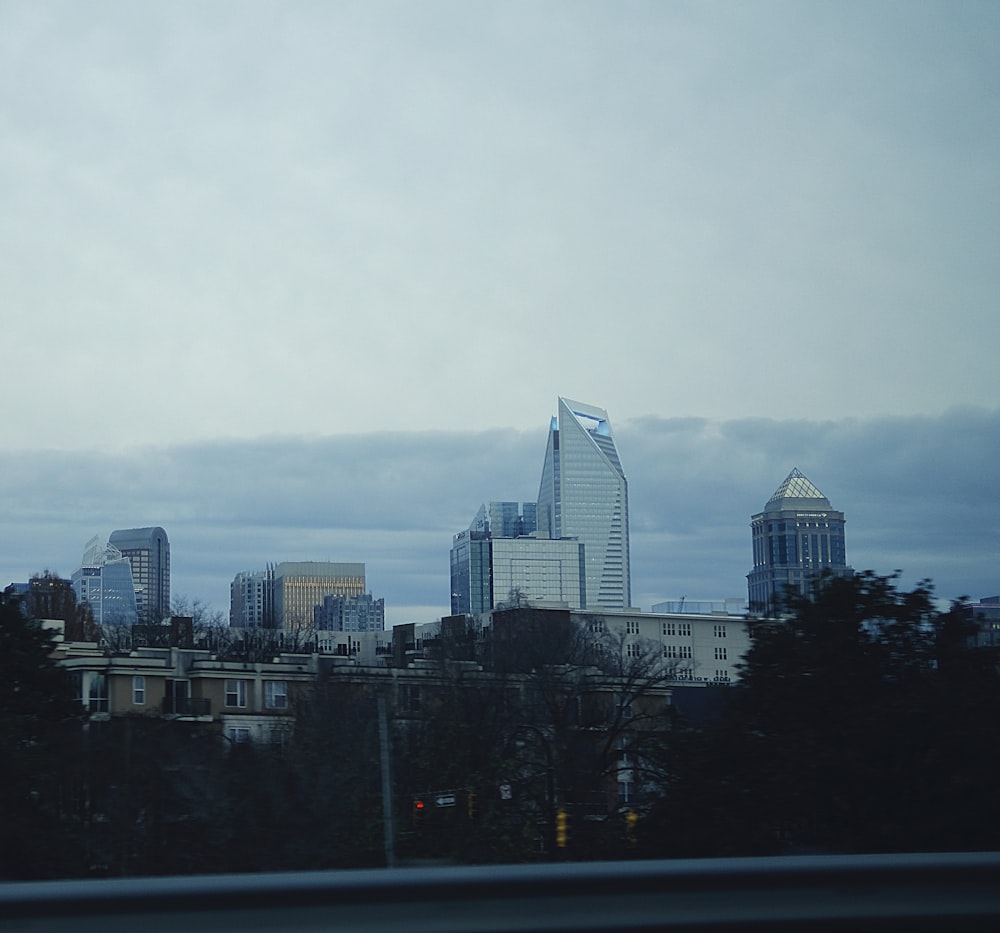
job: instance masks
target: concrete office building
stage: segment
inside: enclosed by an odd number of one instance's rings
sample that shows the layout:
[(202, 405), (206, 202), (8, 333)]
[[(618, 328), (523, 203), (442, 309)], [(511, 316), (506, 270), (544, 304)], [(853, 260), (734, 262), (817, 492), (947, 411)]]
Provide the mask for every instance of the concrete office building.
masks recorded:
[(853, 572), (846, 562), (844, 514), (833, 509), (829, 500), (795, 467), (767, 502), (763, 511), (752, 516), (753, 570), (747, 575), (750, 612), (772, 615), (780, 610), (787, 596), (808, 593), (811, 579), (824, 570), (845, 574)]
[(599, 408), (559, 397), (557, 416), (552, 419), (537, 503), (537, 537), (541, 539), (577, 538), (585, 547), (585, 608), (624, 609), (631, 607), (630, 574), (628, 488), (607, 412)]
[(135, 589), (136, 603), (139, 621), (158, 623), (170, 616), (170, 548), (167, 534), (161, 526), (113, 530), (108, 543), (116, 548), (129, 560)]

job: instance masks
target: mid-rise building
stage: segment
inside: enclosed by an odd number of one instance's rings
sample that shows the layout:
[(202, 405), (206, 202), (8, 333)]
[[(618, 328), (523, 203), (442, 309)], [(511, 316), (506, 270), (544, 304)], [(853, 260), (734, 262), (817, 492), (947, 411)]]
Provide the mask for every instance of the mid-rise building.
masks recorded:
[(748, 591), (750, 612), (772, 615), (780, 611), (788, 596), (808, 594), (811, 579), (821, 572), (850, 573), (846, 558), (844, 513), (833, 509), (829, 500), (795, 467), (765, 504), (763, 511), (752, 516), (753, 569), (748, 575)]
[(236, 627), (288, 628), (313, 625), (315, 607), (320, 606), (326, 596), (358, 597), (366, 593), (365, 563), (306, 562), (284, 562), (269, 566), (265, 571), (238, 573), (231, 585), (231, 601), (230, 624)]
[(246, 571), (238, 573), (231, 584), (230, 626), (242, 628), (275, 628), (274, 607), (274, 575), (273, 566), (261, 571)]
[(554, 603), (578, 610), (585, 604), (584, 551), (582, 543), (574, 539), (500, 538), (470, 529), (455, 535), (451, 552), (451, 606), (453, 614), (479, 615), (518, 599), (534, 603)]
[(89, 604), (95, 623), (100, 626), (134, 626), (139, 619), (138, 606), (130, 561), (112, 543), (101, 544), (99, 537), (94, 537), (86, 545), (80, 567), (72, 574), (72, 586), (79, 604)]
[(117, 548), (130, 563), (135, 590), (137, 613), (140, 622), (158, 623), (170, 616), (170, 546), (166, 531), (161, 527), (155, 526), (112, 531), (108, 543)]
[(355, 596), (333, 595), (324, 596), (321, 604), (314, 607), (314, 626), (317, 631), (344, 632), (367, 632), (384, 631), (384, 598), (375, 599), (371, 594), (366, 593)]
[(537, 537), (541, 539), (577, 538), (583, 545), (585, 553), (585, 608), (622, 609), (631, 607), (628, 487), (607, 412), (597, 407), (559, 398), (557, 416), (552, 419), (537, 502)]
[(533, 602), (551, 602), (571, 608), (581, 608), (585, 605), (583, 547), (576, 539), (539, 539), (534, 536), (536, 504), (494, 501), (480, 507), (468, 529), (454, 536), (450, 557), (452, 615), (478, 615), (520, 598)]

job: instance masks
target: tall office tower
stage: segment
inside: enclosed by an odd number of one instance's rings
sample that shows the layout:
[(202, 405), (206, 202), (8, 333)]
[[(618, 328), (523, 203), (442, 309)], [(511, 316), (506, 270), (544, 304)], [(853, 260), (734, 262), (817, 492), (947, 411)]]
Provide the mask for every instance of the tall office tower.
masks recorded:
[(507, 523), (515, 532), (507, 536), (493, 532), (494, 526), (503, 530), (504, 522), (496, 526), (483, 518), (485, 511), (481, 508), (469, 529), (454, 535), (450, 556), (451, 592), (451, 610), (453, 615), (466, 614), (478, 615), (487, 612), (508, 601), (515, 594), (534, 602), (556, 602), (578, 610), (585, 605), (584, 546), (576, 539), (542, 539), (515, 533), (522, 525), (520, 521)]
[(167, 535), (163, 528), (156, 526), (113, 531), (109, 539), (109, 544), (117, 548), (130, 562), (135, 589), (138, 616), (141, 622), (160, 622), (170, 616), (170, 548)]
[(751, 517), (754, 568), (748, 575), (749, 609), (769, 616), (780, 610), (786, 595), (808, 594), (810, 579), (824, 569), (845, 574), (853, 572), (846, 562), (844, 513), (833, 510), (830, 501), (795, 467), (767, 502), (762, 512)]
[(559, 397), (557, 417), (552, 419), (537, 503), (537, 537), (553, 539), (574, 537), (584, 544), (586, 569), (585, 580), (586, 608), (624, 609), (630, 606), (629, 522), (627, 481), (619, 458), (607, 412), (603, 409)]
[(109, 543), (104, 546), (96, 536), (86, 544), (80, 567), (72, 574), (72, 584), (78, 603), (89, 603), (95, 623), (105, 626), (114, 625), (134, 626), (139, 619), (136, 593), (130, 561), (118, 548)]
[(238, 573), (231, 584), (230, 626), (244, 628), (275, 628), (274, 603), (274, 575), (273, 566), (265, 570), (254, 572), (246, 571)]
[(365, 573), (365, 563), (310, 562), (282, 562), (273, 567), (274, 615), (276, 625), (281, 628), (312, 623), (314, 618), (314, 608), (322, 603), (326, 595), (360, 596), (366, 592)]
[(384, 598), (374, 599), (372, 595), (367, 593), (359, 596), (328, 595), (323, 597), (322, 603), (314, 608), (314, 626), (318, 631), (365, 632), (384, 631)]

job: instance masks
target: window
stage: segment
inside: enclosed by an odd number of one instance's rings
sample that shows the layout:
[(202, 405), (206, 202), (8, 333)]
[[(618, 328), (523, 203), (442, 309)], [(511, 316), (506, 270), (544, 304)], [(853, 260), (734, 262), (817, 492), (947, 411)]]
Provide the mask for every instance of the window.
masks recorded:
[(676, 658), (679, 656), (678, 651), (678, 646), (670, 644), (672, 645), (665, 645), (663, 649), (663, 656), (666, 658)]
[(729, 674), (727, 669), (717, 669), (715, 672), (715, 680), (718, 682), (729, 682), (730, 679)]
[(723, 624), (717, 624), (713, 626), (714, 630), (714, 636), (718, 638), (723, 638), (727, 637), (727, 627)]
[(715, 660), (727, 660), (727, 647), (715, 647)]
[(628, 694), (619, 694), (616, 698), (617, 707), (620, 714), (621, 718), (627, 719), (632, 718), (633, 712), (631, 698)]
[(225, 705), (228, 707), (236, 707), (245, 708), (247, 705), (247, 681), (231, 679), (225, 681)]
[(284, 681), (267, 681), (265, 684), (265, 706), (269, 709), (284, 709), (288, 706), (287, 683)]
[(246, 727), (230, 727), (228, 731), (228, 736), (231, 742), (235, 744), (242, 744), (250, 742), (250, 730)]
[(637, 620), (630, 620), (626, 622), (626, 633), (630, 635), (639, 635), (639, 624)]
[(403, 706), (405, 711), (412, 713), (416, 713), (420, 711), (421, 707), (421, 694), (419, 685), (408, 684), (404, 686)]
[(682, 623), (678, 623), (678, 634), (682, 636), (690, 636), (692, 632), (691, 627), (691, 623), (687, 622)]
[(676, 624), (673, 622), (662, 622), (662, 635), (667, 636), (672, 636), (676, 634)]
[(107, 677), (102, 673), (91, 673), (89, 693), (89, 702), (88, 707), (91, 712), (107, 712), (109, 707), (109, 701)]
[(679, 646), (679, 657), (682, 658), (688, 659), (692, 657), (692, 650), (691, 646)]
[(628, 643), (626, 646), (626, 656), (630, 658), (637, 658), (641, 657), (641, 649), (639, 643)]
[(269, 730), (268, 740), (269, 744), (283, 746), (287, 743), (288, 737), (288, 733), (286, 729), (281, 728)]
[(144, 705), (145, 701), (146, 687), (144, 675), (135, 675), (132, 679), (132, 701), (134, 705)]

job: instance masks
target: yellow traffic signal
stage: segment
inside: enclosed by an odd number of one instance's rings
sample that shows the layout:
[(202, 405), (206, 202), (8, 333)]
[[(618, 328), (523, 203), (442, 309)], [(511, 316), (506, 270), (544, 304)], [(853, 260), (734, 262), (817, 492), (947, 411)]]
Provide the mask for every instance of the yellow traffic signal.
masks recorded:
[(564, 809), (560, 808), (556, 814), (556, 843), (558, 847), (565, 848), (568, 840), (568, 814)]
[(626, 815), (626, 835), (629, 842), (634, 844), (635, 840), (635, 832), (637, 824), (639, 820), (639, 816), (635, 811), (629, 810)]

